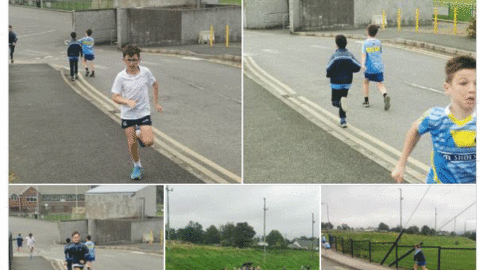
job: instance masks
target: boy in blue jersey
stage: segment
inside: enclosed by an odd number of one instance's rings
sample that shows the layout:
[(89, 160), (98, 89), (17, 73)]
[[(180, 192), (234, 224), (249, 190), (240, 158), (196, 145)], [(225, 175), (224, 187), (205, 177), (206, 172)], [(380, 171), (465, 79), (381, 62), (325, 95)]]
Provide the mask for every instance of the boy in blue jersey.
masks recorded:
[(384, 79), (384, 67), (382, 57), (382, 47), (381, 42), (377, 39), (375, 37), (378, 31), (378, 25), (369, 25), (367, 28), (367, 34), (368, 38), (364, 42), (362, 46), (362, 67), (365, 73), (364, 75), (365, 77), (363, 85), (364, 96), (364, 100), (363, 104), (365, 108), (370, 106), (369, 99), (369, 82), (371, 81), (376, 82), (378, 87), (384, 98), (384, 109), (387, 110), (390, 108), (390, 98), (387, 94), (387, 91), (383, 83)]
[(18, 40), (16, 35), (13, 31), (13, 29), (11, 25), (9, 25), (9, 41), (10, 57), (12, 65), (14, 62), (13, 56), (15, 48), (15, 46)]
[(76, 39), (76, 33), (72, 31), (71, 36), (72, 40), (69, 42), (67, 50), (67, 55), (69, 59), (70, 69), (71, 80), (73, 81), (78, 78), (78, 64), (79, 56), (80, 58), (83, 54), (83, 50), (81, 45)]
[[(94, 77), (95, 75), (94, 57), (94, 40), (92, 36), (93, 31), (89, 28), (86, 32), (86, 37), (83, 38), (78, 41), (82, 45), (83, 49), (84, 58), (83, 59), (83, 64), (86, 70), (86, 72), (85, 76), (87, 76)], [(91, 70), (91, 75), (88, 67), (90, 66)]]
[(70, 242), (71, 242), (70, 238), (66, 238), (66, 245), (64, 247), (65, 261), (66, 267), (67, 265), (67, 270), (72, 270), (72, 257), (71, 257), (69, 248), (71, 244)]
[(360, 71), (361, 65), (351, 53), (346, 49), (347, 41), (346, 37), (343, 35), (336, 35), (335, 41), (338, 48), (330, 58), (329, 62), (326, 69), (327, 75), (330, 79), (332, 91), (332, 105), (339, 108), (340, 123), (340, 127), (347, 128), (346, 115), (347, 108), (346, 99), (348, 95), (348, 91), (351, 85), (353, 77), (353, 73)]
[(71, 239), (73, 243), (70, 245), (65, 249), (65, 254), (67, 254), (68, 253), (72, 262), (72, 266), (74, 270), (81, 270), (83, 269), (86, 262), (87, 254), (88, 256), (89, 251), (86, 245), (80, 241), (80, 235), (78, 231), (76, 231), (72, 233)]
[(445, 108), (436, 107), (429, 110), (418, 120), (414, 122), (406, 137), (402, 153), (396, 166), (392, 172), (392, 176), (398, 183), (402, 182), (408, 157), (423, 134), (430, 132), (433, 144), (432, 165), (427, 177), (426, 183), (476, 183), (476, 59), (469, 56), (457, 56), (448, 61), (446, 65), (446, 81), (444, 85), (445, 92), (450, 98), (450, 104)]
[(24, 240), (20, 233), (19, 233), (16, 239), (17, 243), (17, 251), (20, 252), (21, 252), (21, 248), (23, 247), (23, 242)]
[(143, 168), (141, 164), (137, 146), (137, 141), (144, 146), (152, 146), (154, 142), (153, 132), (150, 114), (149, 88), (153, 87), (153, 96), (156, 109), (159, 113), (163, 110), (158, 101), (158, 92), (159, 86), (155, 78), (149, 69), (139, 65), (140, 61), (140, 49), (135, 46), (127, 45), (123, 51), (123, 61), (127, 68), (117, 74), (111, 90), (113, 94), (112, 100), (120, 106), (122, 122), (122, 126), (127, 138), (128, 148), (134, 164), (132, 172), (130, 176), (132, 180), (140, 180), (143, 176)]
[(95, 261), (95, 246), (94, 242), (91, 241), (91, 237), (92, 236), (88, 235), (86, 237), (87, 242), (86, 240), (85, 244), (89, 250), (89, 254), (87, 255), (86, 262), (87, 270), (91, 270), (93, 269), (92, 264), (93, 261)]

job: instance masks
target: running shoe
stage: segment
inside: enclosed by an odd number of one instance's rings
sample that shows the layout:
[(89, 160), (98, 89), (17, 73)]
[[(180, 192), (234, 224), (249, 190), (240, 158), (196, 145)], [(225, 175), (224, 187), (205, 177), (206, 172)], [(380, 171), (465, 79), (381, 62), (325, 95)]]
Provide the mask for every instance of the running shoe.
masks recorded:
[(368, 101), (365, 101), (361, 104), (365, 107), (370, 107), (370, 105)]
[(90, 76), (91, 77), (95, 77), (95, 74), (93, 70)]
[(85, 77), (88, 77), (90, 73), (88, 70), (87, 70), (85, 74)]
[(143, 173), (143, 168), (139, 166), (134, 166), (134, 167), (131, 174), (131, 179), (134, 180), (138, 180), (142, 179)]
[(388, 95), (384, 97), (384, 107), (385, 111), (389, 110), (390, 106), (390, 98)]
[(343, 111), (347, 112), (348, 108), (347, 99), (346, 97), (341, 97), (340, 102), (340, 107), (341, 107)]
[(73, 75), (71, 78), (71, 81), (75, 81), (75, 77)]
[(343, 128), (347, 128), (347, 125), (346, 118), (341, 118), (340, 121), (340, 126)]

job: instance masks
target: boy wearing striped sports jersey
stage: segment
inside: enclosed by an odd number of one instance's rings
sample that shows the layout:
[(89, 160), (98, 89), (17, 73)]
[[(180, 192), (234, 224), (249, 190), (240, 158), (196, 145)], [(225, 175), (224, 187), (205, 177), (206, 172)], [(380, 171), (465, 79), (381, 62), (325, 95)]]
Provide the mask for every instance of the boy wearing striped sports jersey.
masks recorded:
[(82, 270), (84, 267), (86, 260), (87, 254), (88, 256), (89, 251), (85, 244), (80, 241), (80, 235), (78, 231), (76, 231), (72, 233), (71, 239), (73, 243), (66, 247), (64, 252), (68, 255), (72, 263), (72, 266), (74, 270)]
[(364, 96), (364, 100), (363, 104), (365, 108), (370, 106), (369, 101), (369, 82), (371, 81), (376, 82), (379, 90), (382, 94), (384, 98), (384, 110), (388, 110), (390, 107), (390, 98), (387, 94), (387, 91), (383, 83), (384, 79), (384, 67), (382, 57), (382, 47), (381, 42), (377, 39), (375, 37), (378, 31), (378, 26), (372, 24), (367, 27), (367, 34), (368, 38), (364, 42), (362, 46), (362, 67), (364, 70), (364, 75), (365, 77), (363, 85)]
[(84, 57), (83, 60), (83, 64), (86, 70), (86, 76), (88, 77), (90, 73), (88, 68), (90, 65), (90, 67), (92, 71), (90, 77), (94, 77), (95, 75), (95, 68), (93, 60), (95, 59), (94, 54), (94, 40), (92, 36), (93, 31), (89, 28), (86, 32), (86, 37), (83, 38), (78, 41), (82, 45)]
[(392, 176), (398, 183), (402, 182), (408, 157), (423, 134), (430, 132), (433, 144), (432, 165), (427, 177), (426, 183), (476, 183), (476, 60), (469, 56), (457, 56), (448, 61), (446, 67), (446, 81), (444, 85), (445, 92), (450, 98), (451, 103), (445, 108), (436, 107), (429, 110), (418, 120), (414, 122), (410, 130), (407, 134), (402, 153), (396, 166), (392, 172)]
[(332, 91), (332, 105), (339, 108), (340, 123), (340, 127), (347, 128), (346, 115), (347, 108), (346, 100), (353, 78), (353, 73), (360, 71), (361, 65), (352, 54), (346, 49), (347, 41), (346, 37), (343, 35), (336, 35), (335, 41), (338, 48), (330, 58), (326, 71), (327, 71), (327, 76), (330, 80)]

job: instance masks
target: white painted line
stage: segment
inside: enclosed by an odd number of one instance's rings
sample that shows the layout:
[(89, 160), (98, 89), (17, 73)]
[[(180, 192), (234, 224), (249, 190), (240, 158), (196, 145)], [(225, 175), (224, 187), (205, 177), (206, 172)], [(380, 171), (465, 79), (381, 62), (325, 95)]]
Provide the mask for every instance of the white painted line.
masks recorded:
[(327, 50), (334, 49), (332, 47), (319, 45), (311, 45), (311, 47), (316, 48), (325, 49), (329, 49)]
[(263, 52), (275, 54), (279, 54), (280, 52), (280, 51), (268, 49), (261, 50), (263, 51)]
[(51, 30), (47, 31), (38, 33), (30, 34), (26, 35), (18, 36), (20, 38), (32, 36), (45, 34), (48, 33), (56, 31), (57, 30)]
[(435, 89), (419, 85), (411, 83), (406, 82), (404, 82), (408, 85), (422, 89), (427, 90), (434, 92), (441, 93), (441, 94), (445, 94), (445, 91)]
[(49, 53), (42, 52), (38, 51), (30, 50), (27, 49), (24, 51), (36, 53), (40, 54), (49, 55)]

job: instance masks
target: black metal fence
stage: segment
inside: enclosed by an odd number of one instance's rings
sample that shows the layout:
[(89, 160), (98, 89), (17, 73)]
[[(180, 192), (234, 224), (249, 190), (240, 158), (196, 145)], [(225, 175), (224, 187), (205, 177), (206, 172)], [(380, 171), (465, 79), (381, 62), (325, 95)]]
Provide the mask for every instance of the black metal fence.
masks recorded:
[(13, 252), (13, 242), (12, 233), (9, 233), (9, 270), (13, 269), (12, 268)]
[[(421, 246), (427, 260), (427, 268), (431, 270), (451, 269), (466, 270), (476, 270), (476, 249), (472, 248), (429, 246)], [(329, 241), (332, 249), (345, 254), (367, 260), (370, 262), (380, 263), (394, 242), (373, 242), (369, 240), (360, 240), (346, 239), (342, 237), (329, 236)], [(412, 250), (414, 246), (397, 245), (383, 265), (390, 266), (394, 266), (398, 269), (411, 269), (414, 263)]]

